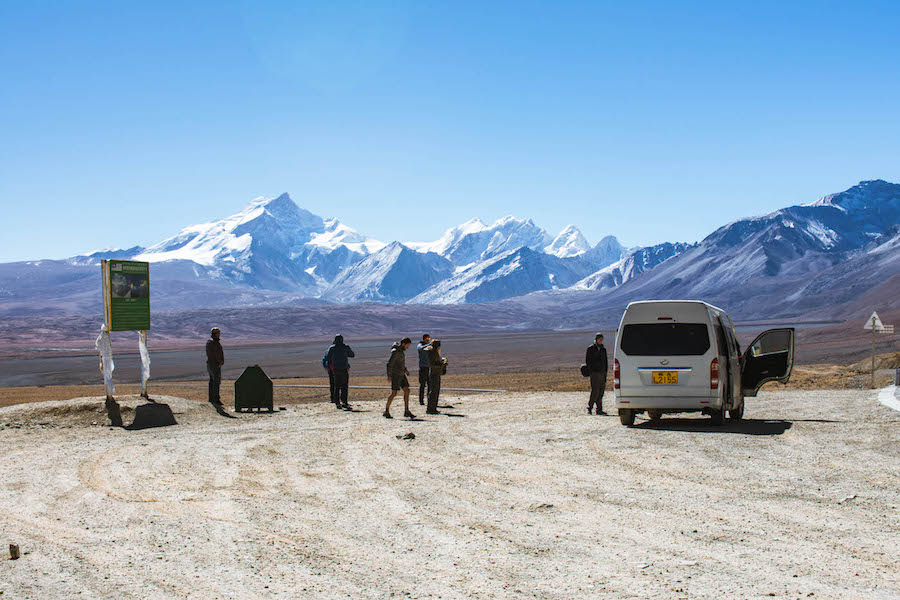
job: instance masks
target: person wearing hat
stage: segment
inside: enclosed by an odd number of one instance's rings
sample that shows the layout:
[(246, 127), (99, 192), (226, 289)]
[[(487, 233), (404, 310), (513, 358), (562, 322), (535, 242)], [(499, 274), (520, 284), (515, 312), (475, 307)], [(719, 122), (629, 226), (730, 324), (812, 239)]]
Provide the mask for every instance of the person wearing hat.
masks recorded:
[(323, 362), (328, 365), (333, 376), (333, 399), (337, 408), (341, 408), (345, 410), (351, 410), (348, 400), (349, 376), (349, 371), (350, 367), (349, 358), (355, 357), (355, 354), (351, 348), (344, 343), (344, 339), (342, 335), (336, 335), (331, 346), (330, 346)]
[(209, 403), (218, 406), (222, 405), (220, 398), (221, 370), (224, 363), (224, 354), (222, 346), (220, 342), (220, 329), (217, 327), (213, 327), (210, 333), (211, 338), (206, 342), (207, 369), (209, 374)]
[(608, 369), (608, 359), (607, 352), (603, 344), (604, 337), (601, 333), (597, 333), (593, 344), (587, 348), (585, 359), (585, 363), (589, 372), (591, 388), (588, 406), (588, 413), (589, 415), (596, 404), (596, 415), (605, 415), (602, 406), (602, 401), (606, 385)]

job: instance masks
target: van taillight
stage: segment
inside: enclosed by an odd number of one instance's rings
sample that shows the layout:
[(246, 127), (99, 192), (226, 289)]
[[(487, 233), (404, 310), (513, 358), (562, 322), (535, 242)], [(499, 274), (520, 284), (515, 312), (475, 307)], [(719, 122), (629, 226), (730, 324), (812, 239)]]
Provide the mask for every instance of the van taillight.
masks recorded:
[(710, 389), (714, 390), (718, 389), (719, 379), (719, 375), (718, 358), (714, 358), (711, 363), (710, 368)]
[(620, 389), (620, 365), (618, 360), (614, 358), (614, 389)]

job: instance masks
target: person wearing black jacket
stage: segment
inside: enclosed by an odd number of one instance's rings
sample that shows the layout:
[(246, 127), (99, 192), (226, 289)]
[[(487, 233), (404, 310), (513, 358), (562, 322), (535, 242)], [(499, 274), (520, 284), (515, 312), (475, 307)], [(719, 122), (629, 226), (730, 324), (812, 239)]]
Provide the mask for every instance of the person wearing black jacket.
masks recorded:
[(325, 357), (325, 363), (329, 366), (334, 378), (334, 400), (337, 407), (346, 410), (351, 410), (348, 400), (349, 376), (349, 371), (350, 367), (349, 358), (355, 357), (355, 354), (351, 348), (344, 343), (344, 339), (342, 335), (336, 335), (332, 346), (330, 346)]
[(593, 408), (596, 404), (596, 415), (602, 415), (608, 414), (603, 411), (602, 405), (602, 401), (606, 385), (608, 369), (608, 359), (607, 352), (603, 344), (603, 334), (597, 333), (595, 337), (595, 342), (587, 348), (585, 359), (585, 363), (589, 372), (591, 389), (588, 406), (588, 414), (591, 414)]
[(222, 346), (220, 342), (220, 329), (214, 326), (210, 333), (211, 338), (206, 343), (207, 368), (209, 375), (209, 396), (208, 401), (215, 406), (221, 406), (220, 394), (221, 374), (221, 368), (224, 363), (224, 354)]

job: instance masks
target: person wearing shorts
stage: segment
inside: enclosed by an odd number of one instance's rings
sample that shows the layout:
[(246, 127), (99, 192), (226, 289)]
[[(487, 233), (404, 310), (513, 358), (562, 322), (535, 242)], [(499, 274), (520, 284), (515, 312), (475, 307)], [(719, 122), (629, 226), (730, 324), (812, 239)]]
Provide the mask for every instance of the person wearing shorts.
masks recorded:
[(391, 404), (398, 391), (402, 390), (404, 397), (404, 417), (411, 418), (415, 418), (415, 416), (409, 409), (409, 397), (410, 393), (408, 377), (409, 372), (405, 364), (405, 352), (410, 346), (412, 342), (410, 338), (406, 337), (392, 345), (391, 354), (387, 364), (387, 378), (391, 385), (391, 392), (387, 400), (383, 416), (388, 419), (392, 418), (390, 411)]

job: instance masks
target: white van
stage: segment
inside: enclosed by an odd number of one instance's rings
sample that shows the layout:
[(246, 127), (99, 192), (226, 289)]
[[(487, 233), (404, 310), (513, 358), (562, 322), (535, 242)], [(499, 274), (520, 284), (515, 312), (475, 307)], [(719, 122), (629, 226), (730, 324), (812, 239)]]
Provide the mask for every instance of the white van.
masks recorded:
[(755, 396), (760, 386), (769, 381), (787, 382), (792, 369), (794, 350), (794, 328), (770, 329), (759, 335), (745, 353), (741, 353), (732, 320), (723, 310), (701, 301), (640, 301), (627, 305), (617, 332), (614, 355), (614, 387), (616, 403), (622, 425), (633, 425), (636, 414), (646, 411), (651, 421), (659, 420), (664, 413), (699, 412), (710, 415), (714, 424), (722, 424), (727, 416), (734, 421), (743, 418), (744, 397)]

